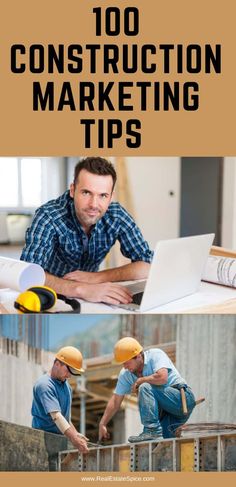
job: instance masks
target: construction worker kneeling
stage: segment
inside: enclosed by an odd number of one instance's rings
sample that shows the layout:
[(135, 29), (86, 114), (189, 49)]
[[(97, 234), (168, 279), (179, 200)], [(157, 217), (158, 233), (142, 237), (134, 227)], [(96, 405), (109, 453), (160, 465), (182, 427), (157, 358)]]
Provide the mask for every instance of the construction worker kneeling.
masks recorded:
[(143, 431), (139, 434), (128, 438), (128, 442), (136, 442), (175, 437), (175, 433), (178, 428), (186, 422), (196, 404), (192, 390), (181, 376), (166, 353), (160, 349), (155, 348), (144, 351), (143, 348), (137, 340), (131, 337), (125, 337), (117, 342), (114, 349), (114, 355), (116, 362), (123, 364), (123, 368), (119, 374), (115, 391), (107, 406), (99, 425), (99, 439), (105, 438), (109, 438), (109, 434), (107, 430), (107, 424), (119, 409), (123, 400), (125, 395), (134, 393), (138, 395), (138, 403), (140, 416), (143, 427)]

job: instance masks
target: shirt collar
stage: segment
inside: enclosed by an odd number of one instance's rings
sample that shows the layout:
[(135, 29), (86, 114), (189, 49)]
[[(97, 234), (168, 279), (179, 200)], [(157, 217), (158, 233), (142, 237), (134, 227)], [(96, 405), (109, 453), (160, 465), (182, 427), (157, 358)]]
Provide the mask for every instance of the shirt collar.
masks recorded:
[(73, 222), (75, 226), (80, 232), (84, 234), (85, 233), (76, 215), (74, 203), (74, 202), (73, 198), (71, 198), (68, 191), (69, 205), (69, 206)]
[(143, 376), (144, 374), (144, 372), (147, 365), (147, 352), (144, 352), (144, 363), (142, 373)]
[(144, 366), (147, 365), (147, 352), (144, 351)]
[(50, 376), (51, 380), (58, 384), (58, 385), (63, 386), (67, 383), (67, 379), (64, 380), (66, 381), (62, 381), (58, 379), (54, 378)]

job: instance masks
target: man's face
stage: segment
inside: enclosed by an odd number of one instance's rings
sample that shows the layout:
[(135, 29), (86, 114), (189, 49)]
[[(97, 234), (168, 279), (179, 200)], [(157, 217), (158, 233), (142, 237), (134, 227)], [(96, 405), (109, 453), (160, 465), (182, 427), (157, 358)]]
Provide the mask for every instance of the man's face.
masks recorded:
[(143, 368), (143, 358), (141, 354), (139, 354), (139, 355), (125, 362), (124, 361), (123, 367), (127, 370), (134, 374), (138, 372), (141, 372)]
[(71, 183), (70, 190), (70, 195), (74, 200), (74, 204), (77, 218), (85, 231), (89, 230), (91, 226), (95, 224), (106, 212), (111, 201), (112, 195), (113, 180), (111, 175), (107, 175), (105, 176), (93, 174), (84, 169), (82, 169), (78, 177), (75, 185)]
[(71, 376), (71, 374), (66, 365), (57, 360), (54, 365), (55, 366), (54, 371), (55, 369), (55, 378), (60, 381), (63, 382), (65, 382), (65, 380), (70, 378)]

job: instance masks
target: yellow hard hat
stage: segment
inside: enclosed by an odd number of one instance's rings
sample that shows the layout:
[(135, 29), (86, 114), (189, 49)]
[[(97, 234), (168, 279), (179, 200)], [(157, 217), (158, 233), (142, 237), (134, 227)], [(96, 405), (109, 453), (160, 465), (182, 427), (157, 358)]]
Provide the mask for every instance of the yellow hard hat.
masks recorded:
[(143, 349), (143, 348), (137, 340), (131, 337), (124, 337), (117, 342), (114, 348), (114, 355), (116, 362), (121, 363), (123, 363), (137, 356)]
[(84, 372), (84, 368), (83, 370), (82, 365), (83, 358), (81, 352), (76, 348), (72, 346), (67, 346), (63, 347), (57, 352), (56, 357), (59, 361), (67, 365), (72, 375), (79, 375)]

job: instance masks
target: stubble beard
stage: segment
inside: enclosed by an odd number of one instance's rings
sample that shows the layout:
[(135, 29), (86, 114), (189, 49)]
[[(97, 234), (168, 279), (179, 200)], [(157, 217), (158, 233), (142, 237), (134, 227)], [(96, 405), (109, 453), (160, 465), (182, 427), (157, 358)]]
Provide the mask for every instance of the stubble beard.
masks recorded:
[(93, 216), (88, 215), (87, 210), (84, 210), (79, 213), (81, 214), (77, 214), (77, 217), (82, 226), (90, 227), (94, 225), (100, 220), (102, 216), (100, 211), (96, 212), (97, 213)]

